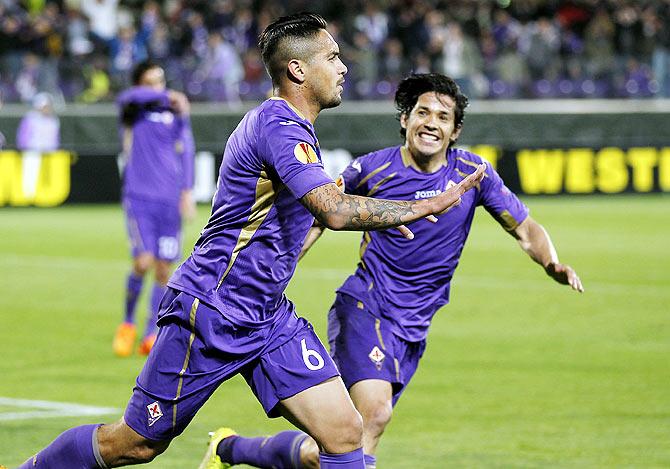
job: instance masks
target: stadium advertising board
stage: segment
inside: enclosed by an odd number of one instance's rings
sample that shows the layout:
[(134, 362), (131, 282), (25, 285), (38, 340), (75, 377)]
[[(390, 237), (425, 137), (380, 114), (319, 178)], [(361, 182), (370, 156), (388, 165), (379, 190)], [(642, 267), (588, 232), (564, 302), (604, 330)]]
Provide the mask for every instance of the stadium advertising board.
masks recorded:
[(470, 147), (472, 151), (484, 157), (494, 165), (510, 188), (519, 194), (534, 195), (577, 194), (600, 194), (670, 192), (670, 147), (657, 148), (651, 147), (634, 147), (626, 149), (615, 147), (594, 148), (542, 149), (520, 149), (514, 150), (482, 145)]
[(71, 165), (73, 161), (73, 156), (69, 151), (60, 150), (42, 154), (35, 152), (27, 152), (23, 153), (12, 150), (0, 151), (0, 206), (12, 206), (16, 207), (29, 206), (50, 207), (59, 205), (67, 201), (71, 193)]
[[(670, 147), (643, 147), (621, 148), (617, 147), (591, 148), (532, 148), (510, 149), (487, 145), (477, 145), (468, 148), (490, 161), (513, 191), (527, 195), (600, 194), (670, 192)], [(79, 155), (63, 150), (38, 155), (26, 154), (13, 150), (0, 151), (0, 206), (22, 207), (26, 206), (51, 207), (67, 203), (117, 202), (120, 198), (120, 181), (118, 160), (115, 155)], [(209, 202), (214, 192), (220, 159), (209, 152), (199, 152), (196, 156), (194, 197), (200, 202)], [(325, 161), (338, 161), (335, 165), (326, 165), (329, 172), (337, 174), (352, 156), (347, 149), (323, 150)]]

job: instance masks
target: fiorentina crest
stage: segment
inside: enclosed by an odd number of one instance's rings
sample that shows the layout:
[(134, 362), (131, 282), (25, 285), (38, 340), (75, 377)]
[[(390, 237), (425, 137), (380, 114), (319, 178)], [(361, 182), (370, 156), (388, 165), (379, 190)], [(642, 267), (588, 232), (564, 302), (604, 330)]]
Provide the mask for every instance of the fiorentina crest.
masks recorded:
[(368, 356), (370, 359), (375, 365), (378, 371), (381, 370), (382, 364), (385, 358), (385, 356), (383, 352), (376, 346), (374, 346)]
[(147, 405), (148, 413), (148, 425), (151, 426), (159, 419), (163, 416), (163, 414), (158, 402), (154, 402), (154, 403)]

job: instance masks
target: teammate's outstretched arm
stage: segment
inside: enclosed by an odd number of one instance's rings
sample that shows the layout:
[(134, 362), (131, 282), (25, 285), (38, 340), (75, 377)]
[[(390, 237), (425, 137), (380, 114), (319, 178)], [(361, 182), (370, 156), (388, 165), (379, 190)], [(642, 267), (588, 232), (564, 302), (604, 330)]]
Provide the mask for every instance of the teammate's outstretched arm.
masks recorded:
[(434, 220), (434, 216), (459, 203), (461, 195), (476, 186), (483, 177), (485, 165), (481, 163), (476, 171), (464, 179), (457, 185), (434, 197), (417, 201), (399, 201), (380, 199), (351, 195), (342, 192), (335, 183), (319, 186), (306, 194), (301, 201), (322, 225), (333, 230), (363, 231), (376, 230), (398, 227), (405, 237), (412, 239), (414, 234), (403, 225), (422, 218), (429, 218)]
[(566, 264), (560, 263), (554, 246), (546, 230), (538, 223), (529, 216), (510, 233), (517, 239), (517, 240), (524, 251), (536, 262), (543, 266), (547, 274), (559, 283), (569, 285), (574, 291), (583, 292), (584, 288), (579, 277), (576, 273), (573, 268)]
[(301, 260), (307, 252), (321, 236), (325, 230), (325, 227), (321, 225), (317, 220), (310, 229), (306, 237), (302, 248), (299, 256), (299, 260)]

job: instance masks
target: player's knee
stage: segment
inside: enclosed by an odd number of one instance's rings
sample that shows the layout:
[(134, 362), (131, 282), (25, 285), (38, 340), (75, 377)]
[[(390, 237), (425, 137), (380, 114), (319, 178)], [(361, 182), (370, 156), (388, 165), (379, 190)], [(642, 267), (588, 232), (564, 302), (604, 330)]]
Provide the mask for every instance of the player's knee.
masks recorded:
[(152, 441), (142, 437), (127, 426), (122, 420), (113, 424), (104, 425), (99, 428), (97, 434), (98, 448), (103, 459), (106, 463), (112, 467), (131, 464), (140, 464), (150, 462), (166, 450), (169, 445), (170, 441)]
[(342, 416), (339, 422), (337, 431), (332, 433), (334, 438), (333, 444), (338, 448), (333, 451), (326, 447), (326, 452), (331, 452), (338, 453), (351, 451), (362, 446), (363, 428), (363, 420), (360, 414), (356, 411), (354, 411)]
[(393, 410), (391, 402), (387, 401), (377, 401), (363, 412), (363, 419), (366, 433), (372, 434), (376, 436), (381, 435), (391, 419)]
[(133, 262), (133, 267), (135, 274), (143, 276), (153, 267), (154, 263), (154, 257), (149, 253), (144, 253), (136, 257)]
[(141, 464), (151, 462), (159, 455), (164, 452), (167, 447), (167, 444), (163, 445), (145, 441), (135, 446), (127, 452), (126, 457), (135, 464)]
[(302, 442), (300, 449), (300, 460), (303, 468), (308, 469), (319, 469), (319, 449), (317, 444), (313, 438), (309, 437)]

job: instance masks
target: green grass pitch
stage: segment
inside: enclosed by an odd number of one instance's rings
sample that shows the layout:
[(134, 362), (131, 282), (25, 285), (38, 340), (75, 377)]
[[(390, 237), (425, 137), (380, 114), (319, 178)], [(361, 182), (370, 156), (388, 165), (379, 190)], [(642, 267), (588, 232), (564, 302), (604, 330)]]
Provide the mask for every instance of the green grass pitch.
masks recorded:
[[(415, 378), (400, 401), (377, 454), (380, 468), (482, 467), (487, 468), (670, 467), (670, 199), (666, 196), (527, 198), (533, 216), (548, 229), (563, 261), (575, 266), (587, 290), (582, 296), (552, 282), (481, 209), (453, 282), (451, 303), (435, 316), (426, 354)], [(122, 211), (116, 206), (68, 206), (55, 209), (0, 209), (0, 397), (30, 399), (124, 408), (143, 359), (118, 359), (111, 354), (111, 338), (121, 315), (124, 279), (129, 263)], [(266, 434), (290, 427), (283, 420), (268, 420), (241, 378), (223, 384), (187, 429), (150, 468), (195, 468), (204, 450), (207, 431), (226, 424), (243, 434)], [(302, 314), (312, 321), (325, 339), (325, 318), (336, 288), (356, 264), (359, 234), (328, 232), (301, 264), (287, 292)], [(15, 408), (0, 406), (0, 464), (16, 466), (70, 426), (114, 419), (118, 416), (2, 419)], [(198, 219), (186, 227), (185, 250), (189, 251), (208, 215), (208, 207), (200, 207)]]

